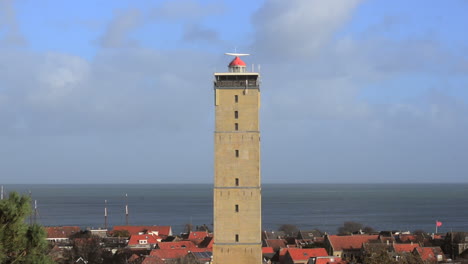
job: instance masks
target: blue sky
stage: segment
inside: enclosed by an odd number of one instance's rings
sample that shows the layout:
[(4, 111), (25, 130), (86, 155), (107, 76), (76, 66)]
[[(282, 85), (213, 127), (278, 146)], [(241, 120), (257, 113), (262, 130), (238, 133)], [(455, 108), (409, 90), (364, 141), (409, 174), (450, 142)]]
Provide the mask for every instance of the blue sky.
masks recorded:
[(213, 175), (213, 112), (211, 79), (213, 71), (224, 71), (229, 60), (223, 53), (235, 51), (253, 53), (245, 60), (249, 64), (261, 65), (262, 83), (262, 176), (264, 182), (467, 182), (468, 135), (468, 37), (466, 33), (468, 1), (303, 0), (291, 1), (211, 1), (205, 0), (145, 1), (64, 1), (0, 0), (0, 78), (0, 167), (1, 183), (160, 183), (211, 182)]

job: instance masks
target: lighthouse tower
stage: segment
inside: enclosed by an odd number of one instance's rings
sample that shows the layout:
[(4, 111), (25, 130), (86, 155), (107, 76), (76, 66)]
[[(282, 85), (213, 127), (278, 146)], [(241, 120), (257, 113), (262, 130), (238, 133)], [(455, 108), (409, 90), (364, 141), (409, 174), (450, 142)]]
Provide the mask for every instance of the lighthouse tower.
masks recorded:
[(261, 233), (261, 189), (260, 166), (260, 143), (259, 114), (260, 100), (259, 73), (247, 72), (246, 65), (239, 57), (249, 54), (240, 54), (226, 53), (235, 57), (228, 66), (228, 72), (214, 74), (215, 109), (214, 156), (214, 231), (213, 264), (262, 264)]

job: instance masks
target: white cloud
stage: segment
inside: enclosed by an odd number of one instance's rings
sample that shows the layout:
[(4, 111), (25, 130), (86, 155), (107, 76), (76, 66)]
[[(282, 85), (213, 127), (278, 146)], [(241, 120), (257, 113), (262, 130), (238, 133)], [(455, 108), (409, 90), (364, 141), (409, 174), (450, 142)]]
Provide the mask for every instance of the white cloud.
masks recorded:
[(25, 38), (20, 31), (17, 21), (16, 14), (14, 7), (14, 0), (2, 0), (0, 3), (0, 29), (3, 29), (3, 31), (6, 31), (3, 36), (3, 39), (0, 34), (0, 44), (7, 46), (22, 46), (28, 44)]
[(65, 97), (72, 95), (74, 89), (80, 89), (85, 83), (90, 73), (90, 66), (88, 62), (79, 57), (70, 55), (55, 53), (48, 53), (43, 57), (43, 61), (37, 66), (37, 85), (30, 93), (28, 99), (35, 104), (45, 103), (43, 104), (66, 103), (71, 99)]
[(103, 35), (98, 39), (98, 43), (101, 47), (108, 48), (114, 48), (134, 46), (136, 45), (136, 41), (128, 38), (130, 33), (143, 23), (142, 15), (140, 10), (136, 9), (128, 9), (116, 11), (115, 16), (112, 20), (108, 25)]
[(314, 0), (286, 1), (275, 0), (273, 1), (266, 1), (263, 7), (253, 16), (253, 21), (255, 30), (254, 39), (255, 37), (254, 49), (258, 51), (265, 60), (269, 57), (276, 59), (297, 61), (298, 59), (305, 58), (315, 55), (330, 41), (333, 35), (350, 17), (354, 9), (361, 0), (349, 0), (345, 1), (337, 0), (330, 0), (326, 1)]
[(224, 12), (224, 8), (223, 4), (218, 2), (209, 3), (201, 3), (197, 1), (191, 0), (173, 0), (164, 2), (159, 6), (152, 9), (149, 14), (150, 19), (163, 20), (177, 22), (188, 22), (198, 21), (203, 18), (210, 15), (216, 14), (220, 14)]

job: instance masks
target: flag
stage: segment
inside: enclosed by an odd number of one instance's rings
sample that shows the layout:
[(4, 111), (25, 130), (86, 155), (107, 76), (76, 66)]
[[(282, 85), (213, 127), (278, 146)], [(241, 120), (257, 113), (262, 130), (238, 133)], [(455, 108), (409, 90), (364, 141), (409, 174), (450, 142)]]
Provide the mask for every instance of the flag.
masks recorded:
[(442, 222), (438, 221), (436, 221), (436, 226), (438, 227), (442, 226)]

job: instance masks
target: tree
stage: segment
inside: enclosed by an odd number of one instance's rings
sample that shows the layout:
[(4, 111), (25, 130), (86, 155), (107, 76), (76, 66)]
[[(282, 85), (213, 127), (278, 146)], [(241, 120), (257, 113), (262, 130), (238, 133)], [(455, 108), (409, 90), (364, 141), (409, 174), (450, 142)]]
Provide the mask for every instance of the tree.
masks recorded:
[(45, 230), (40, 226), (36, 224), (30, 225), (26, 224), (25, 219), (31, 214), (30, 199), (26, 194), (21, 196), (15, 192), (10, 192), (8, 199), (0, 200), (0, 263), (11, 264), (11, 263), (20, 264), (27, 264), (31, 263), (44, 264), (53, 263), (49, 256), (47, 256), (48, 246)]
[(360, 223), (356, 222), (349, 221), (345, 222), (344, 222), (343, 226), (338, 228), (338, 234), (341, 235), (348, 235), (362, 231), (363, 231), (363, 229), (368, 232), (372, 232), (375, 230), (372, 228), (367, 226), (365, 227)]
[(70, 237), (71, 241), (72, 248), (66, 252), (65, 256), (67, 261), (72, 262), (74, 262), (81, 257), (90, 264), (97, 264), (104, 263), (104, 260), (109, 257), (106, 252), (101, 245), (102, 245), (102, 240), (100, 237), (93, 235), (87, 231), (76, 233)]
[(130, 237), (130, 234), (128, 230), (116, 230), (112, 232), (112, 237)]
[(368, 264), (376, 264), (387, 263), (385, 264), (398, 263), (389, 255), (387, 246), (384, 244), (370, 244), (368, 243), (365, 247), (365, 251), (363, 257), (363, 263)]
[(278, 229), (278, 231), (282, 231), (288, 236), (294, 236), (299, 232), (299, 228), (295, 225), (291, 224), (282, 224)]
[(375, 233), (376, 231), (375, 229), (369, 226), (365, 226), (362, 230), (364, 233), (368, 234)]

